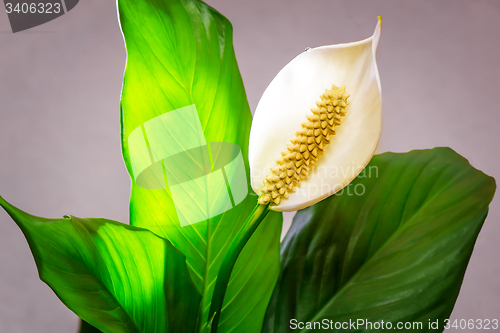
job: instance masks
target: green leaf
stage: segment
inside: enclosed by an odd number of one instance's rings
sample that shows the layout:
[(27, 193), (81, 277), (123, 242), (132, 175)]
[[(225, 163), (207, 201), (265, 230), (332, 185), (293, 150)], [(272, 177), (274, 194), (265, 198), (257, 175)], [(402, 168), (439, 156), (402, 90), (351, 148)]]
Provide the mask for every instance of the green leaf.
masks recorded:
[(80, 322), (80, 326), (79, 333), (101, 333), (103, 332), (99, 330), (92, 326), (86, 322), (82, 320)]
[[(439, 319), (439, 326), (443, 331), (443, 320), (449, 317), (455, 303), (476, 238), (485, 219), (496, 188), (494, 179), (473, 168), (466, 160), (449, 148), (436, 148), (432, 150), (414, 151), (403, 154), (386, 153), (375, 157), (355, 181), (339, 195), (335, 195), (313, 206), (298, 212), (282, 247), (282, 271), (267, 312), (264, 332), (289, 332), (291, 319), (306, 322), (319, 322), (325, 319), (340, 323), (360, 319), (372, 322), (423, 322), (422, 332), (437, 332), (428, 328), (428, 322)], [(361, 326), (356, 332), (376, 331)], [(348, 329), (332, 329), (332, 331), (355, 331)], [(301, 332), (308, 332), (312, 329), (302, 329)]]
[[(143, 333), (188, 332), (194, 331), (198, 313), (200, 296), (190, 278), (185, 261), (185, 257), (167, 241), (158, 237), (149, 231), (104, 219), (83, 219), (69, 216), (63, 219), (46, 219), (30, 215), (10, 205), (0, 197), (0, 203), (22, 230), (31, 248), (41, 279), (49, 285), (66, 306), (95, 328), (107, 333), (139, 332)], [(92, 332), (91, 327), (83, 326), (88, 331)]]
[[(158, 139), (168, 136), (182, 149), (193, 142), (183, 134), (192, 130), (184, 120), (157, 123), (156, 133), (150, 133), (145, 123), (178, 109), (187, 110), (195, 106), (203, 134), (197, 141), (233, 143), (240, 148), (246, 170), (247, 184), (249, 176), (247, 157), (251, 115), (232, 45), (232, 27), (227, 19), (201, 1), (187, 0), (118, 0), (120, 20), (127, 51), (127, 60), (121, 104), (122, 138), (123, 156), (132, 179), (130, 214), (130, 225), (146, 228), (167, 239), (185, 255), (192, 278), (202, 297), (201, 321), (206, 324), (217, 273), (229, 245), (256, 204), (257, 197), (251, 194), (233, 208), (202, 222), (181, 226), (170, 188), (161, 188), (167, 181), (165, 174), (169, 172), (169, 162), (159, 162), (152, 145), (163, 144), (162, 149), (170, 149), (170, 144)], [(282, 218), (281, 213), (272, 213), (267, 217), (244, 249), (235, 266), (226, 296), (221, 318), (219, 332), (260, 332), (265, 311), (279, 272), (279, 240)], [(155, 166), (156, 186), (140, 184), (139, 175), (134, 175), (134, 163), (129, 150), (138, 148), (130, 138), (132, 133), (147, 137), (147, 142), (143, 143), (144, 160), (150, 158), (151, 171)], [(203, 195), (213, 195), (214, 188), (200, 188)], [(205, 206), (192, 204), (193, 209)]]

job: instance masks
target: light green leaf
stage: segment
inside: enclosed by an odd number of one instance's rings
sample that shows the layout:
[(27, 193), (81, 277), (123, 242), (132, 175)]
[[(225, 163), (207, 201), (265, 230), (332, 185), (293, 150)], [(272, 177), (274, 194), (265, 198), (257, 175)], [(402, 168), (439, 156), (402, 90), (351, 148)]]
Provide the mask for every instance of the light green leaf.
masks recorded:
[[(486, 217), (496, 187), (494, 179), (473, 168), (466, 160), (449, 148), (436, 148), (432, 150), (414, 151), (404, 154), (387, 153), (374, 157), (364, 172), (341, 193), (297, 213), (282, 248), (282, 271), (267, 312), (264, 332), (290, 332), (290, 319), (306, 322), (320, 322), (325, 319), (340, 323), (363, 319), (373, 323), (382, 320), (393, 323), (418, 321), (424, 323), (419, 332), (437, 332), (428, 328), (428, 322), (439, 319), (440, 330), (453, 309), (476, 238)], [(378, 331), (361, 325), (356, 332)], [(332, 331), (350, 332), (355, 330), (343, 327)], [(309, 332), (313, 329), (302, 329), (296, 331)]]
[[(132, 225), (146, 228), (169, 240), (185, 255), (193, 281), (202, 295), (202, 322), (206, 323), (217, 272), (229, 245), (256, 204), (257, 198), (251, 193), (239, 204), (244, 197), (238, 189), (249, 189), (248, 185), (238, 185), (231, 189), (235, 207), (202, 222), (191, 224), (181, 223), (179, 216), (199, 210), (205, 213), (210, 212), (210, 204), (201, 205), (195, 196), (205, 196), (217, 203), (226, 188), (195, 184), (200, 187), (198, 192), (184, 184), (183, 194), (175, 193), (168, 175), (171, 164), (164, 160), (165, 155), (195, 147), (203, 143), (222, 142), (237, 145), (241, 151), (248, 184), (248, 142), (251, 120), (251, 115), (233, 49), (231, 25), (227, 19), (201, 1), (189, 0), (118, 0), (120, 20), (127, 51), (127, 60), (121, 104), (122, 118), (122, 143), (124, 159), (132, 179), (132, 188), (130, 208), (130, 221)], [(263, 222), (243, 251), (233, 271), (221, 316), (219, 332), (260, 332), (266, 307), (279, 272), (279, 238), (281, 226), (281, 213), (271, 213)], [(184, 194), (183, 205), (193, 199), (193, 205), (176, 209), (174, 199)], [(187, 110), (193, 110), (194, 105), (203, 136), (199, 136), (200, 131)], [(141, 175), (144, 169), (151, 173), (145, 182)], [(212, 149), (212, 168), (217, 164), (215, 154)], [(190, 121), (182, 120), (180, 114)]]
[[(31, 248), (41, 279), (48, 284), (62, 301), (67, 306), (86, 322), (105, 333), (119, 333), (128, 332), (139, 333), (190, 332), (195, 331), (200, 296), (190, 278), (185, 261), (185, 257), (166, 240), (160, 238), (149, 231), (104, 219), (84, 219), (73, 217), (61, 219), (46, 219), (30, 215), (10, 205), (0, 197), (0, 203), (22, 230)], [(85, 324), (82, 332), (93, 332), (92, 328)]]

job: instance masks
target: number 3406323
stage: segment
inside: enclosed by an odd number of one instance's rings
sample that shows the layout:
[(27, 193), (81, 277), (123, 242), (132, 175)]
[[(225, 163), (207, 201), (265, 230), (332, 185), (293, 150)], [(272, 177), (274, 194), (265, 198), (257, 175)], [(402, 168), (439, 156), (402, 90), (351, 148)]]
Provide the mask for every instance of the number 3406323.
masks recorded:
[(19, 3), (15, 4), (9, 3), (5, 3), (7, 14), (16, 13), (21, 14), (57, 14), (61, 12), (61, 3)]
[(486, 330), (491, 329), (495, 330), (499, 328), (499, 323), (498, 319), (475, 319), (477, 320), (471, 319), (468, 320), (464, 319), (455, 319), (453, 322), (446, 318), (445, 323), (445, 330), (456, 329), (475, 329), (479, 330), (484, 329)]

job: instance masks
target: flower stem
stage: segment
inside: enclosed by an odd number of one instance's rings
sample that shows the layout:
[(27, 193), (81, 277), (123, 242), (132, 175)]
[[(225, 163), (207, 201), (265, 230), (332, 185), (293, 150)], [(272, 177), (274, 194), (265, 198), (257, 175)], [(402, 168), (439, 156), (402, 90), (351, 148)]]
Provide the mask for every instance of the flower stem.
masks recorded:
[(211, 325), (211, 333), (216, 333), (218, 326), (224, 298), (231, 274), (236, 261), (243, 248), (251, 237), (264, 218), (269, 212), (269, 204), (263, 205), (257, 204), (257, 205), (247, 219), (243, 227), (238, 233), (230, 245), (223, 259), (217, 278), (212, 299), (208, 320), (212, 320)]

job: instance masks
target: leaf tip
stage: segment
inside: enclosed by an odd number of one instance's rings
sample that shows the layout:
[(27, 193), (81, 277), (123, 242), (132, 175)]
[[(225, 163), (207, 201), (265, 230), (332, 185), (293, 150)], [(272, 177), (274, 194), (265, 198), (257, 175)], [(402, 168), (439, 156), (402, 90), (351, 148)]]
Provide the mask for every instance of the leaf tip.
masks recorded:
[(0, 197), (0, 206), (10, 215), (9, 211), (12, 207), (1, 195)]
[(0, 196), (0, 205), (7, 213), (16, 223), (23, 231), (23, 233), (25, 229), (22, 228), (26, 227), (30, 222), (37, 219), (37, 217), (33, 216), (14, 206), (8, 202)]

